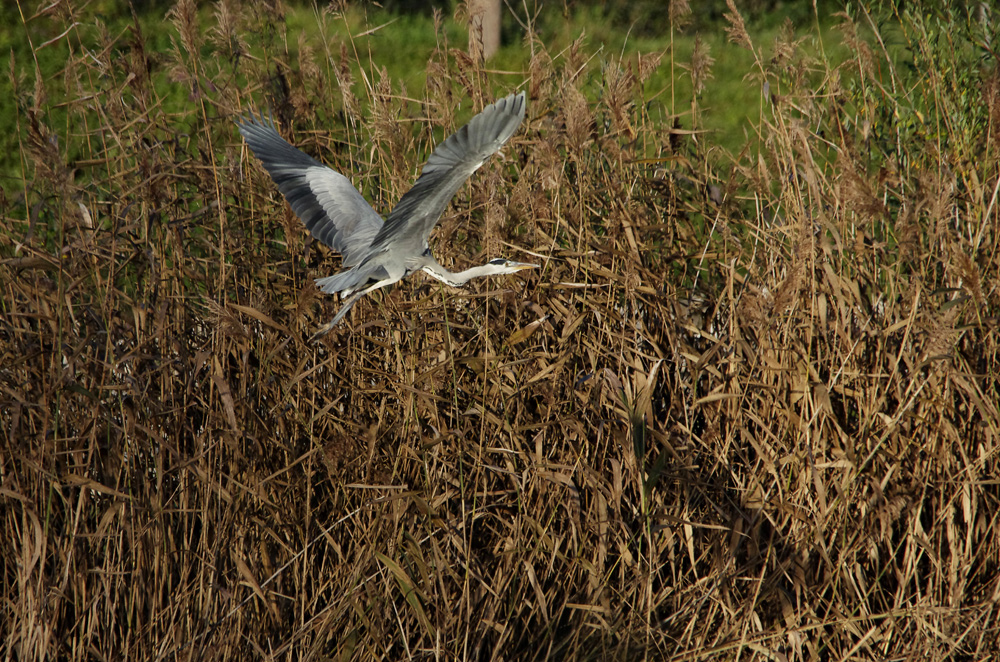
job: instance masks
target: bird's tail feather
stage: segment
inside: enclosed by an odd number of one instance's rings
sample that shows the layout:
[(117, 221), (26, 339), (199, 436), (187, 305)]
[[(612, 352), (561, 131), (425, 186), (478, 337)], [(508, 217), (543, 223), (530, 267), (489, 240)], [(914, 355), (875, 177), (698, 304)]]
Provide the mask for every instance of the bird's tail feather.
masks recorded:
[(315, 280), (316, 285), (325, 293), (337, 293), (347, 291), (346, 294), (350, 294), (357, 286), (361, 277), (357, 271), (353, 270), (346, 270), (328, 277), (320, 278)]

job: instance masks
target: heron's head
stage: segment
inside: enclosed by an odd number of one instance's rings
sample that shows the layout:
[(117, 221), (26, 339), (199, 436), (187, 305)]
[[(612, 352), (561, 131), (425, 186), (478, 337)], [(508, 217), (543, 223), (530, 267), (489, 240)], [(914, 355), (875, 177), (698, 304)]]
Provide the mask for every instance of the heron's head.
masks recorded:
[(538, 265), (518, 262), (502, 258), (496, 258), (486, 263), (486, 266), (491, 267), (490, 271), (494, 274), (506, 274), (528, 269), (538, 268)]

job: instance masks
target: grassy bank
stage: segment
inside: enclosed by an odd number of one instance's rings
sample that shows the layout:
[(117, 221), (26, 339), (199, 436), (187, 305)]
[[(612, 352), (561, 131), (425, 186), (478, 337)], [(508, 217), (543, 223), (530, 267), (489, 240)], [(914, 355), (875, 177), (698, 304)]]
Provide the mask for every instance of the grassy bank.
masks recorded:
[[(12, 176), (4, 181), (0, 238), (0, 444), (2, 654), (9, 659), (656, 659), (705, 660), (990, 659), (999, 654), (998, 307), (1000, 74), (985, 45), (996, 43), (994, 23), (956, 14), (896, 14), (877, 7), (840, 16), (835, 30), (793, 25), (759, 38), (731, 8), (725, 33), (753, 107), (743, 140), (707, 132), (723, 47), (682, 49), (618, 50), (530, 31), (487, 66), (471, 57), (461, 31), (441, 20), (417, 79), (379, 63), (363, 13), (322, 13), (301, 33), (267, 3), (174, 6), (167, 28), (151, 32), (139, 18), (109, 29), (94, 7), (69, 2), (30, 18), (31, 46), (14, 60)], [(311, 282), (338, 269), (339, 259), (311, 241), (239, 139), (232, 120), (249, 106), (270, 107), (283, 134), (344, 174), (384, 213), (406, 191), (433, 145), (486, 103), (517, 88), (528, 90), (528, 118), (508, 146), (461, 190), (431, 239), (438, 260), (458, 269), (501, 255), (544, 265), (529, 277), (486, 280), (456, 291), (419, 275), (360, 302), (338, 329), (316, 344), (307, 340), (338, 306)], [(56, 72), (42, 71), (53, 48), (64, 55)]]

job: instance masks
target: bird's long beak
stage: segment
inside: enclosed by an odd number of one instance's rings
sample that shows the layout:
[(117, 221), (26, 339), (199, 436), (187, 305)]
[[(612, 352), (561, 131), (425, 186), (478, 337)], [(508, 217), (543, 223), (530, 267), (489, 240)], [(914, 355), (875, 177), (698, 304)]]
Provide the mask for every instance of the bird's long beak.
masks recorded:
[(512, 263), (510, 266), (518, 271), (528, 269), (539, 268), (539, 265), (528, 263), (521, 263)]

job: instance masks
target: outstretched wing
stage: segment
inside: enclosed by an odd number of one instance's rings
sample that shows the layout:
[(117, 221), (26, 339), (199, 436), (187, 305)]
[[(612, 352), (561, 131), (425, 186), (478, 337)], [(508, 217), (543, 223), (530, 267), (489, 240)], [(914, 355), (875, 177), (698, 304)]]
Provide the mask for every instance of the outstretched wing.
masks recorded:
[(465, 125), (436, 148), (427, 161), (416, 183), (400, 200), (372, 242), (372, 249), (387, 246), (391, 241), (415, 243), (418, 247), (425, 244), (433, 227), (460, 186), (515, 133), (525, 114), (525, 92), (501, 99), (488, 106)]
[(272, 120), (252, 115), (237, 122), (238, 129), (250, 148), (266, 169), (296, 214), (315, 238), (341, 254), (344, 267), (354, 266), (366, 255), (373, 239), (383, 226), (383, 221), (346, 177), (322, 164), (291, 145), (278, 134)]

